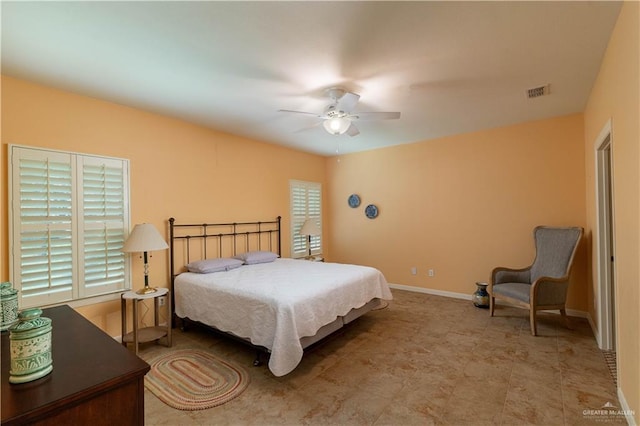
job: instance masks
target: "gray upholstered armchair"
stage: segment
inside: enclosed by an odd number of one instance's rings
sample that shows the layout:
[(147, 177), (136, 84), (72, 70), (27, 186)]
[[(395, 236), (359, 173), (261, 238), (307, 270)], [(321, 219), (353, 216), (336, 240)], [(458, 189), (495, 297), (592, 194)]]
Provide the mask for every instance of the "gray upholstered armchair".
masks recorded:
[(565, 307), (569, 276), (575, 253), (583, 232), (581, 227), (555, 227), (539, 226), (534, 229), (534, 236), (536, 248), (536, 258), (531, 266), (521, 269), (513, 269), (502, 267), (495, 268), (492, 273), (492, 279), (489, 287), (490, 299), (490, 315), (494, 317), (495, 299), (502, 299), (512, 304), (529, 309), (530, 313), (530, 325), (532, 335), (537, 335), (536, 320), (536, 312), (542, 310), (552, 310), (559, 309), (568, 326), (568, 320)]

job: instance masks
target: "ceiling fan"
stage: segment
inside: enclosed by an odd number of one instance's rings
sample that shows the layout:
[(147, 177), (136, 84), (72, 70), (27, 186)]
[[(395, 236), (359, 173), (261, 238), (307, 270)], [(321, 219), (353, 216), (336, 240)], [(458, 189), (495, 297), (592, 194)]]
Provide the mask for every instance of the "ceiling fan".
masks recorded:
[(322, 124), (326, 131), (334, 135), (338, 135), (346, 133), (350, 136), (355, 136), (360, 133), (354, 122), (357, 120), (371, 120), (394, 119), (400, 118), (400, 112), (352, 112), (358, 102), (360, 95), (345, 90), (340, 88), (330, 88), (326, 90), (327, 96), (332, 99), (332, 103), (325, 108), (324, 112), (320, 114), (308, 112), (288, 110), (281, 109), (279, 112), (283, 112), (310, 115), (323, 119), (312, 127)]

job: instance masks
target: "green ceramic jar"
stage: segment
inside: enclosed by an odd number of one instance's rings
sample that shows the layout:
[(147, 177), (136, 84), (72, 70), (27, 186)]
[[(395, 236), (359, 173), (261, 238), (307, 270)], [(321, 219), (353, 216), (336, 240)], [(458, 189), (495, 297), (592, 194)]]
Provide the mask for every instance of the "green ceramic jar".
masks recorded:
[(50, 373), (53, 369), (51, 347), (52, 349), (52, 320), (41, 316), (42, 310), (38, 308), (30, 308), (20, 312), (18, 316), (19, 322), (10, 328), (10, 352), (11, 358), (9, 383), (24, 383), (38, 379)]
[(13, 288), (11, 282), (4, 282), (0, 284), (0, 331), (4, 331), (7, 330), (18, 321), (18, 297), (17, 295), (18, 291)]

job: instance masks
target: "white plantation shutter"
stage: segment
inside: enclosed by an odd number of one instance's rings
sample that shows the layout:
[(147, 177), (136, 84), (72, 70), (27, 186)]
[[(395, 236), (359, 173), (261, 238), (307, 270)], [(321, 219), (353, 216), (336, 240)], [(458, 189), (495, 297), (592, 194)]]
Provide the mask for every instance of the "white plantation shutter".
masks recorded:
[(73, 293), (73, 244), (71, 231), (62, 229), (52, 229), (48, 227), (40, 230), (23, 230), (20, 240), (22, 256), (20, 260), (21, 274), (21, 290), (23, 298), (31, 298), (35, 304), (43, 304), (54, 303), (60, 300), (66, 300), (71, 298)]
[(128, 191), (128, 161), (23, 147), (11, 146), (11, 243), (11, 280), (19, 292), (21, 307), (42, 306), (130, 288), (124, 254), (120, 252), (129, 226)]
[(291, 182), (290, 186), (291, 206), (291, 233), (292, 237), (291, 250), (291, 256), (292, 258), (303, 256), (307, 254), (306, 241), (306, 237), (299, 234), (299, 232), (306, 218), (306, 199), (307, 192), (305, 187), (298, 182)]
[(80, 275), (83, 279), (84, 285), (79, 288), (80, 298), (109, 292), (124, 288), (125, 272), (125, 254), (121, 251), (126, 237), (125, 202), (126, 190), (124, 185), (125, 177), (122, 160), (109, 159), (90, 157), (80, 157), (78, 161), (78, 169), (81, 173), (82, 189), (82, 232), (83, 254), (80, 261)]
[(14, 203), (13, 213), (14, 225), (13, 242), (14, 268), (18, 273), (18, 282), (14, 282), (14, 286), (19, 288), (22, 300), (30, 300), (32, 305), (44, 305), (73, 298), (74, 243), (74, 231), (72, 222), (75, 200), (73, 189), (73, 172), (71, 155), (63, 153), (54, 153), (42, 151), (25, 152), (21, 150), (13, 158), (12, 180), (19, 183), (14, 188), (12, 199)]
[[(313, 182), (290, 180), (290, 187), (291, 225), (291, 257), (295, 258), (300, 257), (305, 257), (308, 253), (308, 237), (299, 233), (306, 219), (314, 219), (319, 229), (322, 230), (322, 213), (321, 184)], [(322, 235), (311, 236), (311, 254), (316, 255), (322, 253)]]

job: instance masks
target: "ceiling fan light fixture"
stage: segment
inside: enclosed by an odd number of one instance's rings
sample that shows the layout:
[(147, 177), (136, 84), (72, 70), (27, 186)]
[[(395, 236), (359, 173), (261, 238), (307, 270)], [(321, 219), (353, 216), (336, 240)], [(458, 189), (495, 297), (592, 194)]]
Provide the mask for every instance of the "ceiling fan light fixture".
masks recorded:
[(306, 128), (314, 128), (322, 124), (325, 129), (329, 134), (336, 135), (346, 134), (351, 137), (359, 135), (360, 132), (356, 125), (356, 121), (361, 120), (367, 121), (376, 120), (400, 119), (400, 112), (361, 112), (353, 113), (358, 102), (360, 95), (337, 88), (332, 88), (327, 91), (328, 96), (334, 101), (327, 106), (321, 114), (304, 111), (286, 110), (278, 110), (282, 112), (301, 114), (313, 116), (323, 119)]
[(343, 134), (347, 131), (351, 124), (351, 122), (348, 118), (342, 117), (334, 117), (324, 121), (323, 125), (328, 133), (336, 135)]

